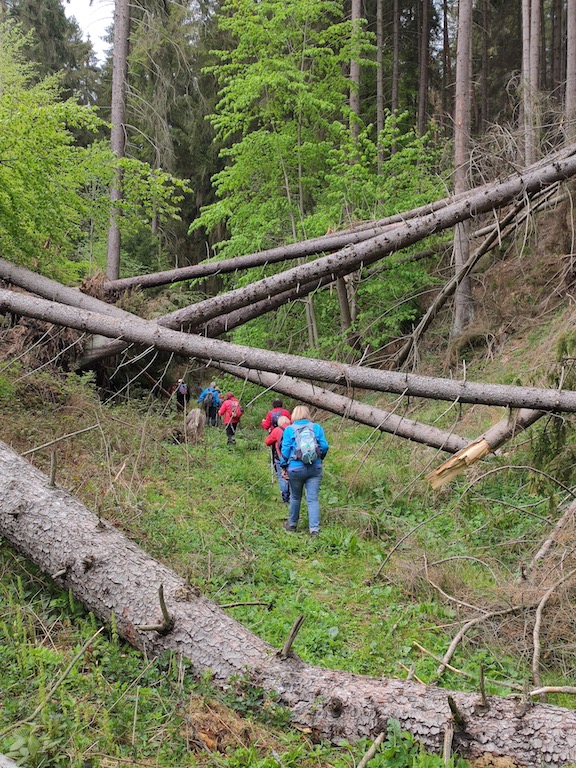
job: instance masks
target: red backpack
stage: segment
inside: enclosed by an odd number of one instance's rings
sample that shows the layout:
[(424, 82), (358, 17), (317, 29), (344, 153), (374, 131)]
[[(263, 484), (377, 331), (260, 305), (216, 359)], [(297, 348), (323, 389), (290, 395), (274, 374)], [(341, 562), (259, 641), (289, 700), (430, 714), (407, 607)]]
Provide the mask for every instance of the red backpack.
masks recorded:
[(234, 399), (230, 399), (230, 403), (231, 423), (238, 423), (243, 413), (242, 408), (239, 402), (236, 398), (232, 398)]

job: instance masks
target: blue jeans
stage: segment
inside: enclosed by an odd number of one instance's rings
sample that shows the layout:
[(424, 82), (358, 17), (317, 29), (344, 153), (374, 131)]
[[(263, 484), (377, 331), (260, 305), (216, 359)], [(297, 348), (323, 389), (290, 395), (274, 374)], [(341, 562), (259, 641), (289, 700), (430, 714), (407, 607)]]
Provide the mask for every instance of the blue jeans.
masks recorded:
[(290, 498), (290, 491), (289, 482), (282, 477), (282, 470), (279, 458), (274, 460), (274, 467), (276, 471), (277, 476), (281, 495), (283, 502), (288, 502)]
[(318, 531), (320, 527), (319, 491), (321, 482), (323, 469), (321, 464), (305, 465), (289, 464), (288, 469), (290, 492), (289, 525), (297, 526), (299, 519), (303, 488), (305, 489), (309, 527), (309, 531)]

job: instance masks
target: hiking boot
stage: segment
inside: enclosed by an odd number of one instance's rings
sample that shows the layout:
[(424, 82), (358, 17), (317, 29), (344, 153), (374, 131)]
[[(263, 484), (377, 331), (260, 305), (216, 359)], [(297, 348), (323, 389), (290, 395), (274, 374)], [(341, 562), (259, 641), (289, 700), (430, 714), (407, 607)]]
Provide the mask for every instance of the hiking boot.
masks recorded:
[(311, 530), (310, 532), (309, 530), (309, 535), (314, 538), (319, 536), (319, 531), (317, 530)]
[(291, 533), (292, 533), (296, 532), (297, 528), (297, 526), (290, 524), (287, 520), (284, 524), (284, 526), (285, 530)]

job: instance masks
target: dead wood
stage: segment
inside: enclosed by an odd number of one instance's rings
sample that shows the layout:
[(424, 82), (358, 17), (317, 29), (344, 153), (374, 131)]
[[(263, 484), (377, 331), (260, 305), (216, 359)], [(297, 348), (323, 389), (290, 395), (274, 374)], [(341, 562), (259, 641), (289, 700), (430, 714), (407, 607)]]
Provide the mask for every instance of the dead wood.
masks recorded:
[[(102, 620), (108, 621), (113, 613), (116, 625), (123, 637), (152, 657), (169, 650), (187, 657), (199, 675), (210, 672), (216, 685), (225, 685), (233, 676), (243, 676), (247, 681), (277, 695), (278, 701), (289, 709), (294, 724), (313, 729), (324, 738), (337, 742), (343, 739), (376, 738), (391, 718), (399, 720), (403, 729), (410, 731), (429, 749), (440, 752), (453, 716), (448, 700), (449, 696), (463, 723), (453, 734), (453, 750), (469, 760), (509, 758), (518, 766), (541, 765), (556, 768), (576, 761), (576, 712), (545, 704), (518, 707), (515, 701), (494, 696), (487, 697), (488, 709), (478, 708), (479, 696), (401, 680), (373, 678), (308, 665), (297, 658), (280, 659), (276, 649), (256, 637), (162, 564), (155, 561), (113, 527), (103, 523), (83, 505), (63, 490), (50, 488), (46, 476), (0, 442), (0, 534), (46, 573), (62, 573), (56, 581), (71, 592)], [(167, 609), (175, 624), (169, 633), (143, 632), (138, 627), (156, 616), (158, 585), (163, 585)], [(19, 505), (19, 515), (11, 514)]]
[[(398, 213), (379, 220), (358, 223), (348, 229), (250, 254), (223, 260), (211, 259), (199, 264), (145, 275), (108, 281), (98, 286), (99, 292), (118, 293), (136, 287), (153, 287), (185, 280), (229, 273), (240, 270), (323, 253), (331, 253), (348, 245), (361, 242), (381, 234), (396, 224), (419, 218), (441, 210), (453, 202), (463, 199), (467, 193), (454, 195), (419, 207), (406, 212)], [(554, 160), (562, 160), (570, 157), (576, 150), (574, 146), (570, 146), (539, 161), (528, 169), (536, 171)], [(492, 185), (487, 183), (486, 188)]]
[(571, 518), (573, 517), (576, 511), (576, 501), (572, 501), (556, 523), (550, 535), (542, 544), (528, 565), (524, 569), (524, 576), (527, 576), (534, 568), (546, 555), (557, 539), (560, 532)]
[(435, 682), (439, 679), (445, 670), (459, 644), (468, 631), (474, 627), (489, 620), (489, 619), (507, 615), (518, 612), (524, 611), (537, 603), (533, 601), (532, 603), (527, 603), (489, 612), (484, 612), (479, 616), (473, 618), (464, 623), (464, 624), (452, 640), (442, 660), (435, 673)]
[[(308, 403), (375, 428), (380, 431), (390, 433), (452, 453), (459, 451), (468, 444), (467, 440), (454, 434), (413, 421), (405, 417), (363, 404), (354, 400), (294, 379), (285, 375), (278, 376), (242, 367), (235, 367), (214, 363), (215, 366), (243, 379), (247, 379)], [(86, 297), (81, 293), (73, 289), (65, 289), (57, 283), (20, 267), (11, 270), (12, 264), (0, 259), (0, 277), (8, 273), (17, 284), (45, 297), (58, 296), (62, 303), (107, 314), (111, 306), (93, 297)], [(204, 425), (198, 417), (196, 432), (189, 422), (192, 417), (190, 414), (186, 421), (186, 430), (193, 441), (202, 439)], [(134, 317), (130, 313), (120, 310), (118, 317)], [(142, 371), (157, 388), (158, 383), (144, 371)], [(228, 320), (230, 315), (212, 322), (216, 323)], [(165, 395), (170, 394), (160, 388)]]
[(538, 420), (544, 415), (544, 411), (533, 409), (523, 408), (499, 422), (482, 435), (473, 441), (465, 448), (440, 465), (426, 476), (432, 488), (438, 489), (479, 460), (483, 458), (520, 432), (526, 429)]
[(199, 264), (150, 274), (108, 281), (98, 286), (99, 291), (110, 294), (115, 294), (138, 287), (143, 288), (154, 287), (191, 279), (205, 278), (211, 276), (230, 273), (240, 270), (336, 251), (350, 244), (361, 242), (382, 233), (395, 224), (440, 210), (456, 198), (450, 197), (426, 204), (410, 211), (400, 213), (378, 220), (359, 223), (348, 229), (254, 253), (222, 260), (211, 259)]
[(376, 430), (430, 446), (451, 453), (458, 451), (469, 441), (455, 434), (427, 425), (333, 392), (310, 383), (297, 380), (284, 374), (279, 375), (242, 367), (212, 362), (213, 366), (233, 375), (279, 393), (299, 400), (315, 407), (372, 427)]
[[(503, 207), (518, 197), (529, 196), (576, 174), (576, 155), (565, 157), (565, 153), (547, 158), (547, 165), (538, 164), (501, 182), (486, 185), (453, 200), (437, 210), (417, 218), (395, 224), (384, 233), (359, 243), (348, 245), (339, 251), (287, 270), (279, 274), (264, 278), (250, 285), (210, 298), (157, 319), (158, 324), (170, 328), (196, 327), (214, 318), (268, 298), (281, 292), (296, 289), (294, 298), (303, 298), (315, 289), (316, 281), (330, 277), (335, 280), (373, 263), (416, 242), (474, 216)], [(110, 344), (98, 350), (100, 358), (119, 352), (118, 345)], [(566, 150), (574, 153), (574, 146)]]
[[(542, 684), (540, 674), (540, 631), (542, 620), (542, 616), (544, 608), (550, 598), (556, 591), (559, 587), (567, 581), (576, 573), (576, 569), (572, 569), (554, 584), (550, 586), (539, 601), (536, 612), (533, 630), (533, 646), (532, 667), (533, 683), (536, 688), (541, 688)], [(545, 700), (545, 693), (540, 693), (541, 700)]]
[[(449, 280), (440, 291), (403, 346), (397, 354), (394, 360), (395, 367), (402, 367), (407, 361), (412, 351), (435, 318), (450, 296), (452, 296), (458, 287), (471, 273), (482, 257), (514, 232), (522, 221), (529, 215), (525, 212), (518, 222), (513, 223), (520, 213), (526, 209), (527, 201), (523, 200), (515, 205), (491, 231), (481, 246), (474, 251), (467, 260), (460, 271)], [(546, 190), (542, 193), (535, 195), (536, 204), (530, 213), (538, 209), (540, 205), (544, 205), (557, 190), (557, 185), (552, 185), (551, 189)]]
[(215, 360), (272, 372), (282, 372), (313, 381), (323, 381), (339, 385), (432, 399), (517, 407), (523, 408), (527, 406), (541, 410), (576, 412), (576, 392), (530, 387), (457, 381), (324, 361), (242, 346), (182, 333), (161, 327), (153, 321), (143, 321), (132, 315), (129, 322), (19, 294), (8, 290), (0, 290), (0, 312), (9, 312), (127, 341), (209, 361)]

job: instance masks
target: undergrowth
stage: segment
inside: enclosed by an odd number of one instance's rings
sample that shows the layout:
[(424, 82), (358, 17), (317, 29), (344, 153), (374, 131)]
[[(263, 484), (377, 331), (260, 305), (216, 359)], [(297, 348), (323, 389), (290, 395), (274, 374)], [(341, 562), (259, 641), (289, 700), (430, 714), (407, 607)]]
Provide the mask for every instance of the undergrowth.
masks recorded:
[[(520, 613), (501, 624), (489, 621), (468, 634), (439, 678), (437, 665), (474, 604), (487, 611), (520, 598), (522, 569), (547, 533), (567, 495), (560, 482), (532, 471), (532, 446), (519, 440), (436, 493), (429, 489), (424, 475), (445, 458), (434, 451), (319, 413), (331, 447), (325, 463), (321, 494), (322, 531), (319, 539), (283, 531), (286, 511), (272, 477), (259, 423), (268, 408), (270, 395), (247, 384), (241, 395), (247, 410), (235, 446), (227, 446), (221, 429), (207, 429), (203, 444), (175, 443), (172, 436), (182, 419), (164, 399), (143, 396), (104, 404), (90, 376), (34, 374), (13, 368), (0, 376), (0, 438), (22, 453), (68, 433), (78, 434), (27, 456), (48, 473), (53, 450), (57, 458), (57, 484), (79, 497), (89, 508), (117, 525), (152, 556), (164, 562), (270, 644), (281, 647), (298, 615), (306, 616), (294, 650), (308, 663), (374, 676), (413, 677), (454, 689), (477, 690), (480, 674), (485, 675), (488, 692), (505, 695), (530, 683), (531, 648)], [(0, 750), (27, 767), (156, 765), (165, 766), (325, 766), (352, 768), (369, 746), (365, 743), (332, 747), (289, 727), (289, 715), (259, 691), (236, 684), (223, 694), (195, 676), (185, 660), (170, 656), (147, 660), (117, 637), (113, 625), (97, 635), (100, 624), (69, 595), (61, 592), (6, 546), (0, 551), (2, 602), (0, 617), (0, 663), (1, 667)], [(565, 611), (563, 622), (551, 617), (542, 632), (547, 649), (540, 674), (550, 683), (576, 681), (575, 657), (572, 648), (573, 615)], [(490, 409), (409, 404), (406, 414), (449, 430), (483, 430), (493, 419)], [(392, 722), (387, 739), (369, 766), (440, 766), (440, 758), (427, 755)], [(550, 701), (571, 707), (568, 696), (555, 693)], [(78, 659), (55, 687), (76, 653)]]

